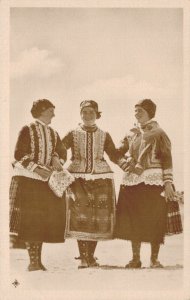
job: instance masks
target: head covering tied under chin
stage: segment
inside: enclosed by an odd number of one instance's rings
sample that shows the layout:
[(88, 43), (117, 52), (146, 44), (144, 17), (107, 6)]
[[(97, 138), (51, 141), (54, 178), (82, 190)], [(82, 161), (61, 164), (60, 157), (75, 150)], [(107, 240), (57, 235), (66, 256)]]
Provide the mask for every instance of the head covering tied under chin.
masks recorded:
[(150, 99), (142, 99), (144, 100), (140, 100), (135, 106), (136, 107), (140, 107), (144, 109), (148, 114), (151, 120), (155, 115), (156, 111), (156, 104)]
[(94, 109), (96, 113), (96, 117), (98, 120), (101, 116), (101, 112), (98, 111), (98, 105), (96, 101), (92, 100), (85, 100), (81, 102), (80, 107), (80, 112), (82, 112), (82, 110), (86, 107), (90, 107)]
[(53, 107), (54, 109), (55, 107), (49, 100), (45, 99), (40, 99), (38, 100), (33, 102), (33, 105), (31, 109), (31, 113), (34, 118), (36, 118), (40, 117), (41, 113), (49, 108)]

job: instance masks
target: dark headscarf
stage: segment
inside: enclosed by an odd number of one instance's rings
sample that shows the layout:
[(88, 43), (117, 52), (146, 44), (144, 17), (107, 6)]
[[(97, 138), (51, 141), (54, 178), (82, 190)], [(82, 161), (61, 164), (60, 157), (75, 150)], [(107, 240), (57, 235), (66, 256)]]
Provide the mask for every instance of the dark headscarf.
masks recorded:
[(141, 100), (134, 106), (137, 107), (141, 107), (146, 111), (147, 111), (148, 114), (151, 120), (155, 115), (156, 111), (156, 104), (150, 99), (143, 99), (145, 100)]
[(81, 102), (80, 106), (80, 110), (82, 113), (83, 108), (88, 107), (90, 107), (94, 109), (96, 113), (96, 117), (98, 120), (101, 116), (101, 112), (98, 111), (98, 105), (96, 101), (92, 100), (85, 100)]

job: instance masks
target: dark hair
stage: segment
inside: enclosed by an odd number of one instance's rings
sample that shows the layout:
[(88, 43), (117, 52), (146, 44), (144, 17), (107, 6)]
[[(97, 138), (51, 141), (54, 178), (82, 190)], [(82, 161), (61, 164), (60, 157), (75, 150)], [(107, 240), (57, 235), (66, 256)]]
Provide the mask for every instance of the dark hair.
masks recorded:
[(33, 102), (33, 105), (31, 109), (31, 113), (34, 118), (36, 118), (40, 117), (41, 113), (51, 107), (55, 108), (55, 107), (49, 100), (45, 99), (40, 99), (38, 100)]

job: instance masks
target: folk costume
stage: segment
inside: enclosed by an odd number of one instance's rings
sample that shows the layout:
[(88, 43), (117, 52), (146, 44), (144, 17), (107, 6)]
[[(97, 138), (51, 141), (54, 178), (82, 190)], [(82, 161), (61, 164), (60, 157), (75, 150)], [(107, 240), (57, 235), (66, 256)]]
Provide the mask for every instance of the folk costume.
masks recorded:
[[(104, 158), (104, 152), (107, 153), (111, 161), (116, 162), (115, 151), (115, 147), (110, 135), (99, 128), (95, 125), (88, 127), (80, 123), (76, 129), (71, 131), (64, 137), (62, 141), (66, 149), (71, 149), (72, 154), (71, 161), (72, 161), (67, 170), (75, 177), (75, 182), (70, 186), (74, 196), (74, 198), (67, 201), (67, 214), (66, 237), (77, 239), (81, 258), (86, 258), (90, 266), (95, 265), (94, 252), (98, 241), (112, 239), (115, 219), (115, 193), (113, 177), (113, 172)], [(94, 107), (98, 113), (96, 101), (84, 101), (81, 107)]]
[[(160, 244), (164, 242), (164, 237), (167, 227), (167, 204), (165, 198), (162, 193), (164, 190), (164, 183), (168, 181), (173, 183), (172, 167), (171, 144), (169, 139), (165, 132), (161, 129), (156, 121), (150, 119), (147, 123), (142, 126), (138, 127), (132, 129), (133, 134), (130, 141), (128, 137), (124, 139), (119, 151), (122, 156), (129, 150), (128, 165), (128, 170), (124, 172), (123, 179), (120, 189), (117, 206), (116, 219), (116, 225), (115, 236), (118, 238), (132, 241), (133, 259), (126, 267), (141, 267), (140, 256), (140, 248), (141, 242), (147, 242), (151, 243), (151, 258), (152, 266), (161, 267), (162, 265), (157, 261)], [(152, 102), (144, 101), (145, 107), (142, 100), (138, 105), (143, 107), (153, 119), (156, 109), (155, 105), (151, 100), (147, 100)], [(179, 224), (179, 232), (182, 232), (181, 224)], [(122, 167), (122, 158), (120, 164)]]
[[(49, 126), (37, 119), (35, 122), (23, 127), (20, 131), (15, 150), (14, 155), (16, 161), (13, 164), (13, 175), (10, 188), (10, 232), (16, 234), (20, 240), (26, 241), (26, 245), (31, 259), (31, 264), (29, 270), (37, 269), (41, 263), (40, 259), (41, 255), (42, 242), (53, 243), (64, 242), (65, 220), (65, 202), (64, 198), (58, 198), (49, 187), (46, 179), (43, 178), (34, 171), (36, 167), (45, 168), (50, 168), (52, 165), (52, 158), (55, 156), (65, 160), (66, 158), (66, 151), (62, 144), (58, 133)], [(45, 99), (34, 102), (33, 109), (40, 106), (45, 109), (54, 106)]]

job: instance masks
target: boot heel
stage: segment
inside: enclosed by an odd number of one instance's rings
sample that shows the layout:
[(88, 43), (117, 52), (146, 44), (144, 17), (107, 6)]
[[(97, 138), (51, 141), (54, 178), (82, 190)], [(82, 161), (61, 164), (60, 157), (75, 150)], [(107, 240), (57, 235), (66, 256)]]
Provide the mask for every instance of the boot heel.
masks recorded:
[(140, 262), (142, 261), (138, 261), (132, 260), (124, 267), (127, 268), (131, 268), (136, 269), (137, 268), (141, 268), (142, 263)]
[(81, 263), (78, 267), (78, 269), (82, 269), (90, 267), (89, 266), (86, 260), (87, 259), (81, 259)]
[(157, 260), (153, 261), (151, 261), (150, 266), (150, 268), (164, 268), (164, 266)]

